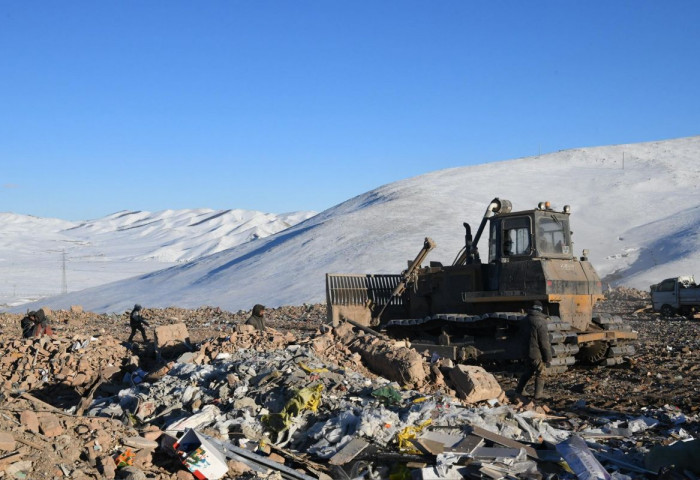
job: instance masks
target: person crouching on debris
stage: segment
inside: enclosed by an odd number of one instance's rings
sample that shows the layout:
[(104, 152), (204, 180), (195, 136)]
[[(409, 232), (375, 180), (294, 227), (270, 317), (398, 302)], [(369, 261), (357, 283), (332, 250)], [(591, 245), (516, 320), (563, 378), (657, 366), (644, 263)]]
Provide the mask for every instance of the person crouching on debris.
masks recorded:
[(142, 309), (141, 305), (136, 304), (130, 314), (130, 321), (131, 333), (128, 340), (128, 343), (131, 343), (137, 331), (140, 331), (144, 342), (148, 341), (144, 325), (149, 326), (149, 324), (140, 313)]
[(36, 311), (38, 322), (35, 328), (35, 336), (49, 335), (53, 335), (53, 331), (49, 324), (49, 320), (45, 313), (43, 308)]
[(535, 377), (535, 390), (534, 399), (540, 399), (544, 397), (545, 376), (545, 370), (552, 360), (551, 344), (547, 327), (547, 318), (543, 312), (542, 302), (536, 300), (528, 311), (526, 319), (525, 338), (527, 342), (528, 350), (528, 356), (525, 370), (519, 380), (516, 390), (519, 395), (523, 395), (526, 385), (533, 376)]
[(44, 335), (53, 335), (53, 332), (49, 324), (48, 319), (43, 309), (36, 311), (30, 311), (21, 321), (22, 334), (23, 338), (40, 337)]
[(30, 338), (34, 336), (34, 332), (36, 324), (38, 321), (38, 319), (35, 311), (29, 311), (21, 320), (21, 324), (22, 334), (23, 338)]
[(265, 307), (260, 304), (256, 304), (253, 308), (251, 316), (246, 320), (246, 325), (251, 325), (255, 327), (257, 331), (264, 332), (266, 328), (264, 316), (265, 312)]

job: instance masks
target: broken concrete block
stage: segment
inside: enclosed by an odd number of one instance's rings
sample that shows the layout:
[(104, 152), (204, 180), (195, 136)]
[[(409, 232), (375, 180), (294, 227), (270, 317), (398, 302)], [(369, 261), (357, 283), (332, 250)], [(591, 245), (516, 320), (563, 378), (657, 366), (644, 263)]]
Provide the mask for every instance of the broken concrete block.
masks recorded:
[(115, 478), (116, 474), (116, 465), (112, 457), (108, 456), (102, 456), (97, 458), (98, 469), (102, 474), (106, 478), (110, 480)]
[(255, 332), (256, 328), (251, 325), (243, 324), (241, 325), (237, 325), (236, 330), (239, 333), (246, 333), (251, 334)]
[(57, 416), (53, 415), (53, 414), (45, 412), (38, 414), (39, 426), (40, 431), (44, 436), (49, 437), (55, 437), (63, 433), (63, 428)]
[(185, 352), (177, 358), (177, 363), (191, 363), (194, 361), (195, 357), (195, 353), (193, 352)]
[(8, 451), (12, 451), (15, 449), (16, 443), (14, 438), (12, 434), (8, 432), (0, 431), (0, 450)]
[(35, 433), (39, 433), (39, 421), (37, 415), (34, 411), (30, 410), (25, 410), (20, 413), (20, 421), (23, 426), (28, 430)]
[(482, 367), (467, 365), (458, 365), (450, 371), (450, 377), (460, 397), (469, 403), (473, 403), (499, 397), (502, 392), (502, 388), (493, 375), (487, 372)]
[(232, 478), (237, 478), (250, 471), (252, 469), (247, 465), (239, 461), (231, 460), (228, 463), (228, 476)]
[(175, 358), (180, 355), (191, 350), (190, 345), (189, 333), (184, 323), (179, 323), (175, 324), (157, 326), (155, 329), (155, 348), (159, 355), (168, 358)]
[(283, 464), (285, 463), (285, 458), (280, 455), (276, 453), (272, 452), (273, 453), (270, 453), (268, 457), (269, 459), (278, 463)]
[(415, 349), (403, 347), (397, 347), (393, 342), (384, 340), (372, 335), (356, 334), (347, 327), (340, 326), (334, 329), (335, 334), (340, 338), (342, 343), (351, 346), (352, 351), (359, 353), (368, 368), (390, 380), (396, 381), (402, 385), (413, 387), (423, 386), (428, 380), (429, 369), (421, 355)]
[(117, 471), (116, 478), (122, 480), (146, 480), (147, 478), (144, 472), (137, 468), (132, 466), (127, 466), (121, 468)]
[(158, 442), (144, 438), (144, 437), (135, 436), (135, 437), (122, 438), (122, 443), (123, 445), (137, 449), (154, 449), (158, 447)]
[(145, 439), (157, 442), (159, 439), (163, 434), (162, 430), (157, 429), (156, 430), (152, 430), (143, 432), (143, 436)]

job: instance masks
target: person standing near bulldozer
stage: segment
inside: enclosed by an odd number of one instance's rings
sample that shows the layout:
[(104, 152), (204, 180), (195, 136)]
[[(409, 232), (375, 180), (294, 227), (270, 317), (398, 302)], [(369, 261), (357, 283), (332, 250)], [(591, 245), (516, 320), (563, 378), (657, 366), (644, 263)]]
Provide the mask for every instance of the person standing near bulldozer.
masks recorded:
[(142, 309), (141, 305), (136, 304), (130, 314), (130, 323), (131, 333), (128, 340), (128, 343), (131, 343), (137, 331), (140, 331), (144, 342), (148, 342), (148, 339), (143, 325), (150, 326), (149, 324), (140, 313)]
[(547, 325), (547, 318), (543, 312), (543, 307), (540, 301), (536, 300), (528, 311), (525, 321), (528, 325), (525, 329), (525, 341), (527, 342), (528, 356), (526, 363), (525, 369), (520, 378), (516, 390), (519, 395), (523, 395), (526, 385), (533, 376), (535, 377), (535, 388), (534, 399), (540, 399), (544, 397), (545, 375), (545, 369), (550, 363), (552, 359), (551, 345)]

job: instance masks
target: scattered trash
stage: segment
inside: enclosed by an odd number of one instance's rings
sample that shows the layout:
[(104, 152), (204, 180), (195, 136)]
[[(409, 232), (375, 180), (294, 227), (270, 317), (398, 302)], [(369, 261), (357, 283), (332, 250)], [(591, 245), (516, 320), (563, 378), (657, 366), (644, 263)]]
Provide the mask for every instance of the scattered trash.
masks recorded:
[[(631, 372), (622, 368), (594, 372), (578, 388), (582, 398), (568, 397), (568, 403), (538, 402), (504, 392), (493, 374), (412, 350), (407, 342), (386, 342), (369, 332), (353, 333), (357, 349), (351, 348), (329, 328), (297, 335), (272, 329), (265, 336), (217, 319), (221, 312), (208, 323), (221, 332), (179, 352), (166, 352), (166, 341), (159, 360), (151, 347), (137, 344), (132, 354), (120, 342), (105, 335), (35, 340), (0, 340), (5, 388), (0, 393), (5, 410), (0, 413), (0, 432), (31, 431), (31, 437), (15, 435), (0, 444), (14, 449), (0, 452), (0, 467), (8, 478), (40, 478), (36, 464), (25, 464), (26, 448), (45, 452), (60, 477), (174, 478), (157, 456), (171, 450), (177, 466), (205, 479), (240, 475), (244, 478), (347, 479), (541, 478), (544, 473), (562, 478), (615, 479), (654, 478), (672, 467), (694, 473), (698, 432), (698, 408), (693, 402), (673, 404), (679, 397), (668, 395), (654, 406), (637, 406), (597, 398), (616, 386), (616, 379)], [(697, 366), (690, 354), (696, 347), (675, 344), (666, 361), (679, 363), (679, 374), (646, 365), (634, 367), (648, 383), (638, 385), (637, 405), (665, 386), (655, 382), (657, 372), (671, 388), (696, 376)], [(112, 364), (120, 371), (100, 384), (103, 367)], [(76, 403), (60, 405), (66, 394), (58, 386), (72, 390)], [(381, 355), (400, 350), (401, 356), (387, 364)], [(202, 471), (216, 464), (219, 469), (208, 476)], [(185, 329), (164, 332), (182, 337)], [(188, 333), (198, 326), (188, 321)]]
[(191, 472), (200, 480), (216, 480), (224, 476), (228, 472), (228, 468), (225, 456), (211, 443), (194, 430), (189, 428), (180, 439), (173, 446), (184, 465)]
[(568, 465), (577, 476), (579, 480), (610, 480), (611, 476), (598, 461), (588, 447), (583, 439), (576, 435), (572, 435), (569, 439), (556, 445), (556, 449), (561, 455)]
[(118, 469), (119, 468), (133, 465), (134, 455), (133, 451), (130, 449), (126, 449), (125, 451), (121, 452), (114, 456), (114, 461)]
[(401, 394), (394, 388), (390, 386), (383, 386), (371, 392), (372, 397), (377, 398), (380, 402), (386, 406), (395, 406), (400, 404), (402, 400)]

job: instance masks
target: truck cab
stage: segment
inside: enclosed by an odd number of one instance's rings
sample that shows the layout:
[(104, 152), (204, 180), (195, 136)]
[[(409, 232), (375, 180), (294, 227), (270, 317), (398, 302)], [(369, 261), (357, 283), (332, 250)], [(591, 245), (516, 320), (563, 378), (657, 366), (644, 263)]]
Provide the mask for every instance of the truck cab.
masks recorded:
[(700, 285), (698, 285), (692, 275), (688, 275), (665, 279), (661, 282), (650, 286), (650, 289), (653, 311), (660, 312), (663, 317), (671, 317), (679, 313), (687, 316), (691, 316), (700, 309)]

